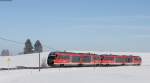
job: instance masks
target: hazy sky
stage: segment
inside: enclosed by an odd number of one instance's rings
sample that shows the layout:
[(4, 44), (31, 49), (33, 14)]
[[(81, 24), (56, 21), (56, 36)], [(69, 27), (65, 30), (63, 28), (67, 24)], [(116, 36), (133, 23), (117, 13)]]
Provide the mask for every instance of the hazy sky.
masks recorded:
[[(29, 38), (31, 39), (33, 43), (38, 39), (44, 44), (52, 48), (60, 50), (85, 50), (108, 51), (119, 51), (150, 52), (150, 0), (12, 0), (11, 2), (7, 1), (0, 1), (0, 36), (8, 39), (15, 40), (21, 42), (25, 42), (26, 39)], [(23, 50), (24, 45), (20, 45), (0, 40), (0, 50), (7, 48), (14, 52), (19, 52)]]

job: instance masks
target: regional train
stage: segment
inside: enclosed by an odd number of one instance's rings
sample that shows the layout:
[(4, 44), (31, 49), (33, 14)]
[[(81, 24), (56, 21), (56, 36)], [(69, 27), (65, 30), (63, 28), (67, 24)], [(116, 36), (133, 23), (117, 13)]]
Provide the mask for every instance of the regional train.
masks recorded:
[(142, 60), (140, 56), (124, 55), (115, 55), (109, 54), (111, 55), (105, 54), (100, 54), (102, 55), (87, 53), (81, 53), (65, 52), (51, 52), (48, 57), (47, 62), (48, 65), (51, 66), (61, 66), (59, 67), (68, 66), (115, 66), (130, 65), (141, 65)]

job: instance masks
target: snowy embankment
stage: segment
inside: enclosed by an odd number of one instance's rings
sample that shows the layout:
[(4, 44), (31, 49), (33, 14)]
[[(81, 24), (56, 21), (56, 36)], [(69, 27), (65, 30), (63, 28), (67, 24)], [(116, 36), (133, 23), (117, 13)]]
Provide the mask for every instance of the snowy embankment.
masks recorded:
[[(28, 67), (38, 67), (39, 65), (39, 53), (36, 53), (32, 54), (26, 54), (22, 55), (10, 56), (0, 56), (0, 68), (13, 68), (21, 66)], [(48, 56), (49, 52), (42, 52), (44, 53), (40, 53), (40, 58), (41, 66), (47, 66), (46, 61), (48, 60), (46, 60)]]

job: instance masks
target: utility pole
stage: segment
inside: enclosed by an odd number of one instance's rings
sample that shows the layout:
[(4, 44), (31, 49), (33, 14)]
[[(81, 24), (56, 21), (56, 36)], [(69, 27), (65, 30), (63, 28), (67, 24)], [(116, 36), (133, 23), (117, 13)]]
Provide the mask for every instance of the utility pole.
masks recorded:
[(40, 71), (40, 51), (39, 53), (39, 73)]

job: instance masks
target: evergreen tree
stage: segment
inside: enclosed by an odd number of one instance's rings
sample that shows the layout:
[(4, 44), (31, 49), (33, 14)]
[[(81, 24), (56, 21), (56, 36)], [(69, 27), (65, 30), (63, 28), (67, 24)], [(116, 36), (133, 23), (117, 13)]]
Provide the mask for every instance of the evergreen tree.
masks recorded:
[(38, 39), (34, 45), (34, 52), (42, 52), (43, 50), (43, 49), (42, 45)]
[(25, 54), (33, 53), (33, 47), (31, 42), (30, 39), (27, 39), (25, 43), (24, 51), (24, 55)]
[(8, 49), (4, 49), (3, 51), (2, 49), (1, 56), (9, 56), (10, 54)]

